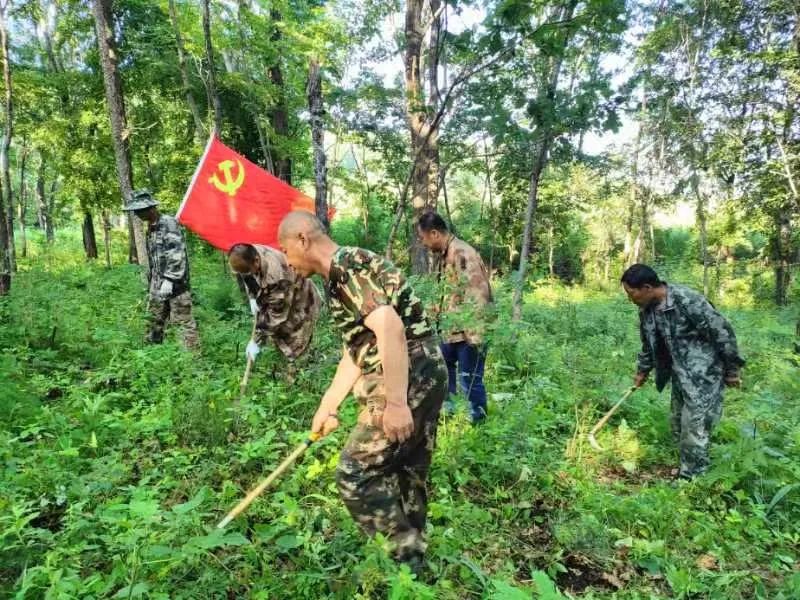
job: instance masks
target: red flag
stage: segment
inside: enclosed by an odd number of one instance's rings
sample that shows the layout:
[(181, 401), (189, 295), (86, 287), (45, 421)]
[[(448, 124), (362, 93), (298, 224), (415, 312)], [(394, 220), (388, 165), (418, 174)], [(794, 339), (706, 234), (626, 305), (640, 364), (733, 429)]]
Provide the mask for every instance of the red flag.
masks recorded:
[(301, 209), (314, 213), (314, 200), (269, 173), (226, 146), (212, 135), (207, 146), (176, 216), (180, 222), (219, 249), (227, 251), (236, 243), (257, 243), (276, 247), (278, 242), (277, 235), (280, 222), (289, 211)]

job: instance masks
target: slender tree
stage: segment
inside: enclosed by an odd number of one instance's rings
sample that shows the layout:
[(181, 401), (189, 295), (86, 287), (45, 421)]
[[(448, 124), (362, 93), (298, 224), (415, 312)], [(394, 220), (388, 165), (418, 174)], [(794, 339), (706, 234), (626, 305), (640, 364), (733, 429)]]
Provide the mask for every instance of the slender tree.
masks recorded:
[(175, 37), (178, 60), (178, 67), (180, 72), (183, 91), (194, 125), (194, 136), (196, 141), (201, 142), (205, 136), (203, 121), (200, 111), (193, 94), (186, 61), (184, 42), (179, 23), (175, 4), (175, 0), (168, 0), (168, 8)]
[(3, 66), (5, 121), (3, 139), (0, 149), (0, 174), (2, 178), (2, 189), (4, 197), (5, 208), (7, 257), (11, 271), (16, 271), (16, 253), (14, 231), (14, 200), (12, 183), (10, 174), (9, 157), (13, 133), (13, 122), (14, 112), (12, 82), (8, 34), (8, 20), (10, 5), (10, 0), (0, 0), (0, 56)]
[(322, 80), (319, 61), (315, 58), (310, 61), (307, 94), (311, 123), (312, 143), (314, 158), (315, 188), (315, 208), (316, 214), (326, 229), (329, 229), (327, 195), (327, 173), (326, 158), (324, 146), (324, 136), (323, 117), (325, 113), (323, 104), (322, 85)]
[(214, 121), (214, 132), (218, 137), (221, 133), (223, 118), (221, 101), (218, 90), (211, 30), (210, 0), (202, 0), (203, 13), (202, 22), (204, 39), (206, 72), (206, 87), (209, 103), (213, 109)]
[[(513, 296), (512, 318), (516, 321), (521, 320), (522, 308), (522, 296), (527, 274), (533, 231), (533, 225), (538, 204), (538, 192), (542, 173), (547, 163), (549, 152), (555, 136), (554, 124), (551, 117), (541, 121), (538, 135), (534, 145), (533, 165), (531, 170), (524, 228), (522, 236), (518, 277)], [(564, 58), (564, 53), (570, 41), (572, 29), (565, 27), (560, 30), (560, 39), (557, 46), (557, 50), (550, 59), (546, 74), (546, 84), (542, 90), (540, 99), (544, 107), (554, 107), (557, 87)], [(557, 21), (568, 22), (572, 19), (578, 0), (570, 0), (559, 11), (554, 13)]]
[[(114, 38), (113, 16), (111, 9), (111, 0), (92, 0), (98, 46), (113, 140), (118, 179), (124, 205), (128, 202), (133, 190), (133, 178), (130, 151), (130, 130), (127, 123), (122, 83), (118, 68), (118, 55)], [(146, 266), (148, 260), (142, 223), (135, 215), (129, 213), (129, 231), (133, 243), (129, 247), (129, 260)]]

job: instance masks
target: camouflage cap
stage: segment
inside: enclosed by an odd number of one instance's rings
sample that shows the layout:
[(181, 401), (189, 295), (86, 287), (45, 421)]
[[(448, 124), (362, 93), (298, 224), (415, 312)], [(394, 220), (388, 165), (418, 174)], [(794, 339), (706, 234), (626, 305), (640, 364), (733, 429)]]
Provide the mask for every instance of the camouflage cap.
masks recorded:
[(131, 193), (131, 199), (125, 207), (125, 211), (131, 211), (142, 210), (159, 205), (152, 193), (148, 190), (137, 190)]

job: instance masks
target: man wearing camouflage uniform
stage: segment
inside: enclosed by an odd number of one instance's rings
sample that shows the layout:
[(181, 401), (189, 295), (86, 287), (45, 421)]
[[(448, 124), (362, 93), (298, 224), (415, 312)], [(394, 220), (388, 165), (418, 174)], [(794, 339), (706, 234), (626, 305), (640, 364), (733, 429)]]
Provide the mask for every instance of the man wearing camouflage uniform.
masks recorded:
[(424, 534), (427, 511), (426, 482), (436, 435), (439, 411), (446, 394), (446, 369), (435, 337), (422, 305), (399, 270), (390, 262), (368, 250), (338, 246), (325, 234), (319, 221), (310, 213), (295, 211), (286, 216), (280, 227), (279, 239), (290, 265), (302, 276), (320, 274), (325, 278), (331, 317), (343, 336), (344, 351), (333, 381), (324, 395), (312, 422), (312, 431), (327, 434), (338, 426), (337, 408), (351, 390), (361, 406), (358, 421), (342, 451), (337, 471), (337, 482), (341, 497), (356, 522), (370, 535), (380, 532), (392, 542), (395, 559), (407, 563), (415, 572), (421, 569), (425, 547)]
[(638, 370), (633, 383), (638, 388), (646, 381), (651, 370), (656, 369), (656, 387), (660, 392), (671, 378), (672, 386), (672, 408), (671, 425), (674, 438), (680, 449), (680, 461), (679, 478), (690, 479), (705, 472), (709, 465), (709, 448), (711, 431), (720, 419), (722, 410), (722, 394), (724, 385), (738, 387), (740, 383), (739, 370), (745, 361), (739, 356), (735, 334), (731, 326), (701, 294), (683, 286), (668, 284), (660, 280), (654, 270), (645, 265), (635, 264), (627, 269), (620, 280), (630, 300), (639, 306), (640, 330), (642, 350), (638, 358)]
[(455, 408), (453, 398), (458, 392), (458, 380), (470, 403), (471, 422), (476, 424), (484, 420), (487, 414), (487, 396), (483, 380), (486, 352), (484, 333), (487, 318), (492, 306), (492, 293), (487, 269), (479, 253), (471, 246), (453, 235), (440, 215), (434, 212), (428, 212), (419, 217), (418, 228), (422, 243), (437, 255), (437, 281), (441, 288), (441, 296), (436, 311), (438, 325), (443, 318), (451, 322), (444, 326), (442, 352), (448, 369), (449, 389), (450, 396), (444, 406), (446, 413), (451, 414)]
[(189, 279), (189, 268), (185, 242), (182, 229), (174, 217), (160, 214), (157, 208), (158, 204), (151, 192), (144, 190), (133, 192), (130, 204), (126, 205), (126, 210), (134, 212), (138, 218), (148, 223), (147, 237), (149, 297), (150, 326), (147, 340), (151, 343), (162, 343), (166, 321), (170, 319), (181, 326), (184, 348), (195, 349), (199, 343), (196, 323), (192, 315), (192, 304)]
[(233, 246), (229, 252), (229, 263), (233, 271), (242, 278), (249, 297), (251, 311), (256, 320), (254, 337), (249, 341), (245, 351), (247, 359), (254, 361), (266, 340), (271, 339), (286, 358), (292, 361), (301, 355), (308, 348), (321, 307), (321, 296), (311, 280), (300, 276), (290, 268), (283, 253), (267, 246), (241, 243)]

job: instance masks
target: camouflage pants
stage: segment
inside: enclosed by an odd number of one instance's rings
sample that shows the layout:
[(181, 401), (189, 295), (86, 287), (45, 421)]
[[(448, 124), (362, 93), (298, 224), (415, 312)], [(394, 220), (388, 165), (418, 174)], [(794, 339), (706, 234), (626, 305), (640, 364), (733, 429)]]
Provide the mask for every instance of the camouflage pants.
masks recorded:
[(435, 442), (439, 413), (447, 392), (447, 372), (437, 342), (431, 337), (422, 342), (409, 341), (410, 366), (408, 398), (414, 421), (414, 434), (401, 444), (389, 442), (381, 428), (372, 425), (372, 418), (383, 413), (386, 401), (382, 373), (362, 375), (352, 391), (362, 407), (358, 422), (342, 451), (337, 469), (337, 484), (342, 500), (357, 523), (370, 537), (380, 532), (393, 543), (394, 557), (400, 561), (421, 560), (425, 550), (424, 534), (427, 512), (427, 497), (426, 482)]
[(149, 300), (150, 322), (147, 338), (148, 343), (162, 343), (166, 324), (169, 320), (181, 326), (182, 332), (183, 346), (190, 350), (198, 347), (199, 341), (196, 323), (192, 314), (192, 302), (190, 292), (186, 292), (163, 301), (152, 295)]
[(680, 464), (679, 477), (690, 478), (703, 473), (708, 469), (710, 463), (709, 456), (710, 436), (713, 429), (720, 420), (722, 408), (721, 382), (719, 393), (703, 394), (689, 394), (682, 388), (677, 377), (673, 374), (671, 388), (671, 426), (673, 437), (680, 450)]

